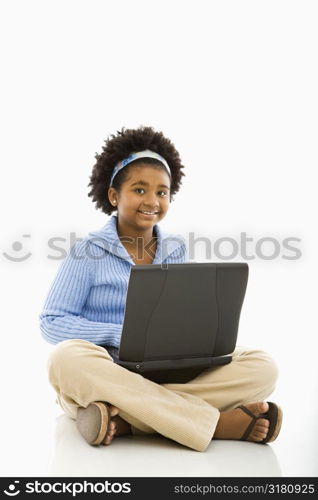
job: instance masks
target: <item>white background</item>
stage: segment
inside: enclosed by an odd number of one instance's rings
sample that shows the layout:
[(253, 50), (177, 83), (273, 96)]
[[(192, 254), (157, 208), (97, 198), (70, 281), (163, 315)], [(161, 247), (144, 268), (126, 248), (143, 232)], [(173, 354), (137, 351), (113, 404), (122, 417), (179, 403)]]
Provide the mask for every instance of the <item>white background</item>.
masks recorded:
[[(238, 238), (242, 231), (255, 240), (247, 248), (255, 256), (255, 242), (264, 237), (276, 238), (280, 243), (287, 237), (300, 238), (301, 259), (286, 260), (281, 255), (273, 260), (249, 260), (250, 276), (239, 329), (239, 344), (268, 350), (280, 366), (280, 379), (272, 399), (284, 408), (284, 424), (280, 437), (272, 446), (279, 460), (282, 475), (317, 475), (317, 376), (316, 359), (317, 337), (317, 234), (317, 87), (317, 3), (313, 1), (196, 1), (92, 0), (18, 1), (1, 1), (0, 22), (1, 72), (1, 213), (2, 227), (0, 263), (2, 298), (1, 325), (1, 399), (3, 475), (45, 475), (49, 473), (49, 456), (54, 445), (55, 416), (60, 414), (54, 403), (54, 393), (46, 378), (45, 364), (52, 347), (41, 338), (38, 320), (47, 292), (61, 262), (48, 258), (48, 239), (54, 237), (65, 238), (64, 248), (68, 250), (71, 231), (81, 238), (106, 224), (108, 217), (96, 209), (87, 193), (95, 152), (99, 152), (107, 136), (123, 127), (150, 125), (161, 131), (174, 142), (186, 167), (186, 176), (165, 220), (160, 223), (164, 230), (186, 236), (191, 232), (214, 241), (222, 237)], [(31, 252), (30, 257), (20, 262), (11, 262), (2, 252), (17, 259)], [(205, 256), (198, 242), (195, 260), (203, 260)], [(16, 242), (23, 244), (20, 250), (11, 246)], [(244, 261), (239, 254), (234, 260)], [(82, 466), (83, 476), (89, 471)]]

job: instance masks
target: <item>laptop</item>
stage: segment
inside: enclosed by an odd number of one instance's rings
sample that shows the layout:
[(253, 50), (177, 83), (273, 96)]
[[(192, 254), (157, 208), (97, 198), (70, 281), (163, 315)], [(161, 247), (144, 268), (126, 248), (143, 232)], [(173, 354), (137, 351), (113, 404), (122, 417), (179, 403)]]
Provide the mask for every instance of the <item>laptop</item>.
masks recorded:
[(248, 263), (183, 263), (179, 264), (138, 265), (132, 267), (128, 287), (123, 328), (119, 350), (114, 347), (104, 346), (113, 358), (116, 363), (149, 379), (159, 383), (184, 383), (195, 377), (205, 369), (230, 363), (232, 358), (229, 354), (233, 352), (236, 346), (240, 316), (248, 280)]

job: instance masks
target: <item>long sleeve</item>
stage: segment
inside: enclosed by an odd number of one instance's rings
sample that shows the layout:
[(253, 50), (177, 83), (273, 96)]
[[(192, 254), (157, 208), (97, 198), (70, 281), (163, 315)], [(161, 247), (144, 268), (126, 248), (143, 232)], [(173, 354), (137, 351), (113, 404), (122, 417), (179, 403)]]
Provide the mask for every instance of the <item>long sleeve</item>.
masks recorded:
[(188, 261), (188, 252), (186, 244), (185, 243), (180, 246), (164, 260), (164, 263), (170, 264), (183, 263), (189, 262)]
[(49, 291), (42, 311), (39, 317), (40, 321), (40, 328), (43, 338), (51, 344), (55, 344), (63, 340), (76, 338), (86, 340), (98, 344), (118, 345), (122, 329), (122, 324), (98, 322), (88, 320), (81, 315), (82, 311), (92, 285), (93, 275), (91, 267), (92, 262), (87, 254), (86, 249), (87, 242), (84, 240), (75, 244), (61, 265)]

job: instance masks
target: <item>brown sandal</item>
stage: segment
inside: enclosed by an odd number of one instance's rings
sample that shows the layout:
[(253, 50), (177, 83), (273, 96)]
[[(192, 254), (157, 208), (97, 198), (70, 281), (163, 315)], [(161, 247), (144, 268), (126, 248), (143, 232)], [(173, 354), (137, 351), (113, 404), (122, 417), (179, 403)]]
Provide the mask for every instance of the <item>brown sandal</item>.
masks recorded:
[(257, 441), (257, 443), (264, 444), (274, 441), (277, 437), (281, 429), (283, 413), (280, 407), (276, 404), (272, 402), (267, 402), (269, 406), (269, 410), (266, 412), (256, 417), (249, 409), (242, 405), (236, 407), (241, 409), (250, 416), (253, 418), (243, 435), (240, 439), (246, 441), (253, 428), (255, 424), (256, 420), (263, 418), (267, 419), (270, 423), (267, 435), (262, 441)]
[(94, 445), (98, 445), (103, 442), (107, 434), (111, 420), (110, 410), (107, 404), (99, 401), (90, 403), (86, 408), (79, 407), (77, 410), (77, 419), (76, 421), (77, 427), (80, 433), (89, 444)]

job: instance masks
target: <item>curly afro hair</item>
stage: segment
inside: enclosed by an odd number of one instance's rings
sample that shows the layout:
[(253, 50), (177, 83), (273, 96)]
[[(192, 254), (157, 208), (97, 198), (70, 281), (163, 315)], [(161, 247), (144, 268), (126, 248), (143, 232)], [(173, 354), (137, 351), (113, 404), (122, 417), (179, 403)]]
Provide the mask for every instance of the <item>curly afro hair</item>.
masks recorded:
[[(112, 206), (108, 198), (108, 190), (112, 173), (115, 165), (132, 153), (149, 149), (161, 155), (167, 162), (171, 171), (170, 202), (175, 193), (179, 191), (183, 176), (186, 175), (181, 171), (184, 167), (181, 163), (180, 156), (173, 143), (160, 132), (155, 131), (151, 126), (142, 126), (136, 129), (127, 129), (123, 128), (115, 134), (106, 139), (101, 154), (95, 154), (96, 162), (93, 169), (88, 186), (92, 188), (88, 194), (96, 204), (96, 209), (101, 209), (105, 214), (110, 215), (117, 208)], [(132, 162), (115, 176), (112, 186), (119, 192), (122, 184), (128, 177), (129, 167), (141, 163), (145, 163), (144, 159), (137, 159)], [(165, 168), (159, 159), (148, 158), (146, 162), (156, 168)]]

